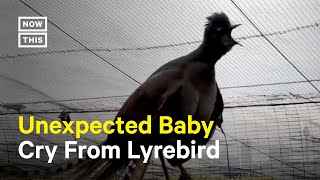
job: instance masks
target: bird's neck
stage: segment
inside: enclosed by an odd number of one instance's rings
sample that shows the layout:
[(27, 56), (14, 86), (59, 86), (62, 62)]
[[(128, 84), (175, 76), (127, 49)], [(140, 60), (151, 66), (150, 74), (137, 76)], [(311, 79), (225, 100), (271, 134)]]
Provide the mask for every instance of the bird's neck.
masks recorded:
[(207, 43), (204, 42), (193, 52), (196, 58), (195, 59), (196, 61), (200, 61), (203, 62), (208, 63), (214, 66), (219, 59), (223, 56), (223, 53), (219, 52), (219, 50), (213, 45), (211, 45)]

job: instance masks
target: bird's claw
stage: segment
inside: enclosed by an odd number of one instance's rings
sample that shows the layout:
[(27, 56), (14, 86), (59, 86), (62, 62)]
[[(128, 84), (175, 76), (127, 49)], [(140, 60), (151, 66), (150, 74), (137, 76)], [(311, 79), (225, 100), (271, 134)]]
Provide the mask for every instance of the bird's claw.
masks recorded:
[(179, 180), (192, 180), (191, 175), (190, 177), (189, 173), (185, 172), (182, 172), (179, 178)]

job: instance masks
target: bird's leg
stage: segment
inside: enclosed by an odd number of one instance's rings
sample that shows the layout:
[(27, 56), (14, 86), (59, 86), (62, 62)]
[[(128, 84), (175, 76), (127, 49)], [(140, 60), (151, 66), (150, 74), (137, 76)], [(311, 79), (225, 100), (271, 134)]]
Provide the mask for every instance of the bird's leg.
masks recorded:
[(179, 180), (192, 180), (191, 176), (189, 174), (182, 165), (183, 164), (179, 164), (178, 166), (181, 172), (181, 174), (179, 178)]
[(144, 159), (140, 151), (140, 158), (138, 159), (133, 161), (135, 167), (129, 166), (129, 171), (127, 175), (126, 175), (124, 179), (131, 180), (139, 180), (143, 179), (143, 177), (146, 171), (150, 161), (150, 158), (147, 163), (143, 163)]
[(167, 169), (164, 159), (162, 150), (159, 150), (159, 155), (161, 162), (162, 167), (164, 171), (166, 178), (166, 180), (169, 180), (168, 170)]

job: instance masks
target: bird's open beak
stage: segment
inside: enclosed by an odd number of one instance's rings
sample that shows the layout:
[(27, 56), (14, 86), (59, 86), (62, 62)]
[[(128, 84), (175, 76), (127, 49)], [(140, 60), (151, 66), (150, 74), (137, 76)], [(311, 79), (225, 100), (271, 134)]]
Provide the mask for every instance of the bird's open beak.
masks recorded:
[(235, 44), (239, 45), (243, 47), (243, 45), (236, 41)]
[(235, 24), (237, 25), (232, 25), (231, 27), (231, 31), (232, 30), (241, 25), (242, 24)]
[[(235, 24), (237, 25), (232, 25), (231, 27), (231, 31), (232, 30), (236, 28), (242, 24)], [(239, 45), (243, 47), (243, 45), (236, 41), (235, 40), (235, 44)]]

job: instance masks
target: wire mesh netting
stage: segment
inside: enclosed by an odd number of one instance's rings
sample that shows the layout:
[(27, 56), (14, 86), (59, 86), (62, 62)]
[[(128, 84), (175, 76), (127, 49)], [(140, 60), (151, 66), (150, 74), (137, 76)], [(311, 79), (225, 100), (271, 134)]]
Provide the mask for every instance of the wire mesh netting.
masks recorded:
[[(0, 55), (0, 139), (0, 166), (10, 165), (23, 170), (45, 172), (48, 168), (64, 166), (69, 162), (63, 156), (62, 151), (57, 154), (52, 164), (47, 164), (45, 159), (37, 159), (23, 160), (17, 152), (19, 144), (27, 138), (37, 144), (56, 144), (63, 147), (65, 140), (74, 140), (73, 135), (22, 135), (18, 128), (18, 115), (35, 115), (36, 119), (45, 119), (51, 121), (58, 118), (60, 112), (65, 111), (71, 112), (71, 119), (102, 120), (113, 119), (119, 109), (127, 98), (147, 77), (164, 63), (191, 52), (200, 45), (207, 16), (215, 12), (225, 12), (233, 23), (243, 24), (232, 34), (244, 47), (235, 47), (216, 64), (217, 79), (226, 106), (223, 126), (227, 135), (231, 175), (236, 178), (249, 177), (290, 179), (294, 178), (309, 179), (320, 178), (319, 170), (320, 156), (320, 86), (319, 43), (320, 3), (316, 0), (292, 0), (280, 1), (264, 0), (194, 1), (190, 0), (154, 1), (141, 0), (127, 1), (123, 0), (67, 1), (52, 0), (48, 1), (32, 0), (1, 0), (0, 5), (0, 38), (1, 42)], [(17, 21), (19, 16), (48, 16), (48, 48), (22, 49), (17, 47), (18, 35)], [(224, 178), (228, 176), (228, 168), (225, 141), (221, 132), (216, 131), (210, 143), (216, 139), (220, 140), (220, 157), (217, 161), (206, 158), (199, 160), (191, 160), (185, 165), (194, 178)], [(162, 178), (163, 174), (159, 160), (153, 159), (144, 178)], [(99, 144), (108, 137), (103, 134), (98, 135), (88, 134), (77, 140), (79, 144)], [(168, 170), (174, 176), (179, 177), (179, 170), (172, 167)]]

